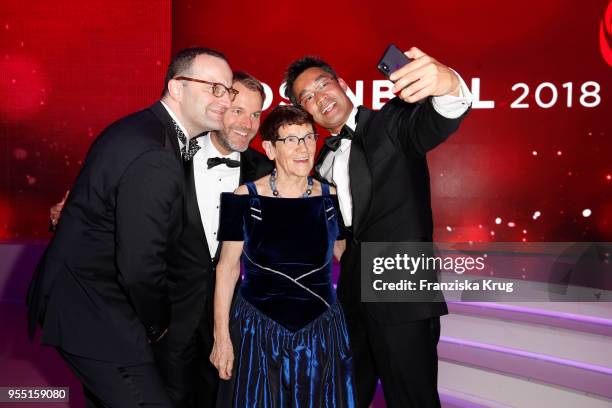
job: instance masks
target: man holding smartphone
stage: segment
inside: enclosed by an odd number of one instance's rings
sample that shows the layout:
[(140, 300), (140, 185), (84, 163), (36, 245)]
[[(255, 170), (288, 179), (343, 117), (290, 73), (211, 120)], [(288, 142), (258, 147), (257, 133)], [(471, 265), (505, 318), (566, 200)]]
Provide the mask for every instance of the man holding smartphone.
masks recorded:
[[(343, 222), (353, 232), (341, 261), (342, 271), (338, 287), (338, 295), (346, 315), (353, 354), (358, 405), (367, 408), (374, 397), (378, 378), (382, 383), (386, 402), (389, 407), (435, 407), (441, 405), (437, 391), (437, 345), (440, 333), (439, 316), (447, 313), (445, 302), (362, 303), (360, 299), (360, 274), (361, 242), (432, 242), (433, 228), (428, 167), (425, 154), (448, 138), (458, 127), (470, 107), (471, 95), (466, 85), (454, 71), (414, 47), (404, 54), (413, 60), (390, 75), (397, 97), (391, 100), (379, 111), (354, 106), (346, 94), (347, 86), (329, 64), (317, 58), (305, 57), (291, 63), (286, 74), (286, 93), (294, 105), (300, 106), (310, 113), (318, 124), (330, 131), (333, 136), (327, 139), (315, 167), (317, 176), (336, 185)], [(423, 103), (415, 103), (427, 98)]]

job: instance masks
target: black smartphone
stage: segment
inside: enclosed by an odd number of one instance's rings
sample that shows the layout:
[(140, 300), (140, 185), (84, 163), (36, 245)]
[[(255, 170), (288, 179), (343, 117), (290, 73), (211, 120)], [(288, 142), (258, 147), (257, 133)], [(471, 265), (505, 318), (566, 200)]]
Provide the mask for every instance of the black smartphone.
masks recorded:
[(384, 76), (388, 77), (394, 72), (405, 65), (412, 61), (412, 59), (408, 58), (400, 49), (393, 44), (392, 44), (387, 47), (385, 52), (380, 60), (378, 64), (378, 69)]

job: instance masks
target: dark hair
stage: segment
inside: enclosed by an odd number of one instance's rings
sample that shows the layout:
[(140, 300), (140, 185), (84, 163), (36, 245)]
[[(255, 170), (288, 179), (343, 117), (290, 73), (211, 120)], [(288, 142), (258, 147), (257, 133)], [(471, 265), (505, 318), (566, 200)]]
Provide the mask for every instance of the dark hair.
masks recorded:
[(314, 130), (315, 128), (314, 121), (311, 115), (301, 108), (290, 105), (278, 105), (270, 112), (262, 123), (260, 129), (262, 140), (267, 141), (275, 141), (278, 137), (278, 132), (281, 127), (291, 125), (297, 125), (310, 124)]
[(337, 74), (331, 66), (323, 60), (317, 57), (311, 56), (305, 56), (300, 59), (293, 61), (289, 66), (286, 72), (285, 77), (286, 88), (285, 93), (286, 95), (294, 105), (299, 106), (299, 102), (293, 90), (294, 83), (298, 76), (302, 74), (306, 70), (310, 68), (320, 68), (332, 75), (333, 79), (337, 79)]
[(241, 71), (233, 71), (233, 83), (238, 82), (245, 86), (246, 88), (257, 92), (261, 95), (262, 99), (262, 104), (265, 100), (265, 91), (263, 86), (260, 81), (251, 75), (245, 72)]
[(165, 79), (164, 86), (161, 97), (167, 96), (168, 90), (168, 85), (169, 81), (178, 75), (184, 73), (190, 69), (195, 58), (199, 55), (210, 55), (222, 59), (227, 62), (226, 57), (220, 52), (213, 49), (202, 47), (194, 47), (180, 50), (171, 61), (168, 67)]

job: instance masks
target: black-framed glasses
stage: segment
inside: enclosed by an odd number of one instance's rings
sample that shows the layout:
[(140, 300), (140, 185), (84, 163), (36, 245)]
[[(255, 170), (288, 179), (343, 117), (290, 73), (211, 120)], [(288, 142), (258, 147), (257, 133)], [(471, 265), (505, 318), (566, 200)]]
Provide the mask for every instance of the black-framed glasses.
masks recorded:
[(291, 135), (283, 138), (277, 138), (273, 140), (278, 141), (282, 141), (286, 146), (291, 147), (297, 147), (301, 141), (305, 144), (316, 144), (317, 139), (318, 141), (319, 134), (315, 133), (309, 133), (302, 137), (299, 137)]
[(176, 80), (183, 80), (211, 85), (212, 89), (212, 93), (214, 96), (219, 98), (225, 95), (226, 92), (228, 92), (230, 101), (234, 101), (235, 98), (239, 91), (233, 88), (227, 88), (224, 84), (220, 83), (207, 81), (184, 76), (179, 76), (174, 78)]

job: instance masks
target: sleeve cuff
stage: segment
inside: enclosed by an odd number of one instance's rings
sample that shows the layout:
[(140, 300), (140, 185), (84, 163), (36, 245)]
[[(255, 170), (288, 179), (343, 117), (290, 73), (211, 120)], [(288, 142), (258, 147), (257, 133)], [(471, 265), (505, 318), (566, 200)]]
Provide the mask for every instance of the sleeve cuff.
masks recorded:
[(440, 96), (432, 97), (432, 104), (435, 110), (441, 115), (450, 119), (455, 119), (464, 114), (472, 103), (473, 97), (462, 77), (455, 71), (451, 69), (458, 77), (460, 84), (459, 96), (446, 95)]

